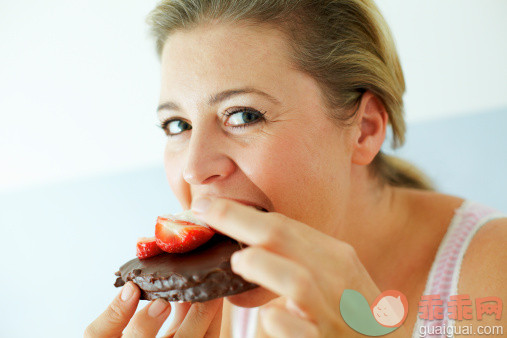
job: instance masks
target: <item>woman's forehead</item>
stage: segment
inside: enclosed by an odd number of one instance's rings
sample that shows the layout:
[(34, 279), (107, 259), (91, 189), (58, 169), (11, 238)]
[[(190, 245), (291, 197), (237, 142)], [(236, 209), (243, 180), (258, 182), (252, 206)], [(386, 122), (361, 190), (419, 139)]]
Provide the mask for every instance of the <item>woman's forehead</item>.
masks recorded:
[(256, 81), (277, 82), (290, 68), (290, 62), (286, 48), (287, 44), (282, 34), (276, 30), (232, 24), (216, 24), (212, 26), (199, 26), (193, 29), (174, 33), (169, 36), (164, 47), (162, 55), (162, 76), (164, 81), (189, 83), (193, 86), (197, 83), (202, 83), (208, 80), (212, 83), (218, 79), (222, 82), (227, 81), (236, 87), (248, 85), (244, 81)]

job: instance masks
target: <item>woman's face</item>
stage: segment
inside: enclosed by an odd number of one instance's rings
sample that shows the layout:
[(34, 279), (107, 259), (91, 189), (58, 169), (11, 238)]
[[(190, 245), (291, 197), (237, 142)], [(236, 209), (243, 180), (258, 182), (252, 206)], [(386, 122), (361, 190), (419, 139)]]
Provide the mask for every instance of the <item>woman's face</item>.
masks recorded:
[(194, 199), (206, 195), (229, 198), (278, 212), (325, 232), (331, 229), (346, 201), (344, 197), (349, 185), (351, 164), (351, 147), (347, 130), (337, 127), (326, 115), (321, 92), (313, 78), (293, 68), (288, 57), (288, 48), (284, 36), (277, 30), (259, 25), (221, 24), (200, 26), (191, 30), (174, 32), (166, 41), (162, 56), (162, 80), (159, 118), (169, 136), (165, 150), (165, 170), (171, 187), (184, 209), (188, 209)]

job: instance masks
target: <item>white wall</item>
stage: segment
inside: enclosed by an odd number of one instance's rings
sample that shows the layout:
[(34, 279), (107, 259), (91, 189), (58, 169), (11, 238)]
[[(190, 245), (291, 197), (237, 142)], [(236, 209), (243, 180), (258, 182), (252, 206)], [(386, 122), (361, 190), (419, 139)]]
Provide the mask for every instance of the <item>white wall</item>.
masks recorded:
[(392, 30), (396, 40), (407, 83), (406, 104), (406, 117), (409, 122), (425, 121), (492, 109), (507, 106), (507, 1), (503, 0), (433, 0), (417, 1), (395, 0), (377, 0), (378, 4)]
[[(80, 177), (114, 172), (160, 164), (164, 137), (157, 128), (154, 111), (158, 98), (158, 64), (152, 42), (148, 37), (144, 19), (156, 0), (130, 1), (111, 0), (105, 1), (92, 0), (77, 2), (58, 0), (47, 2), (28, 0), (24, 1), (2, 1), (0, 8), (0, 190), (8, 190)], [(429, 0), (423, 1), (381, 0), (379, 4), (394, 32), (405, 71), (408, 91), (406, 96), (407, 120), (413, 122), (472, 112), (480, 112), (489, 108), (507, 106), (507, 38), (507, 2), (503, 0), (474, 1), (470, 0)]]
[(29, 0), (25, 1), (3, 1), (0, 5), (0, 155), (0, 189), (31, 185), (143, 166), (159, 161), (162, 151), (164, 138), (155, 126), (159, 84), (158, 61), (143, 18), (155, 4), (154, 0), (132, 1), (110, 0), (69, 1), (61, 0), (41, 1)]

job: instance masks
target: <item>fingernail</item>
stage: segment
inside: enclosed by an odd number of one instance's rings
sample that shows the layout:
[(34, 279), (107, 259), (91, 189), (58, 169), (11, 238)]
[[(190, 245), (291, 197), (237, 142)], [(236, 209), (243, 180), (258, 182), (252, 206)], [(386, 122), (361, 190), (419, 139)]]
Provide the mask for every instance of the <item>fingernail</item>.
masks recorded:
[(231, 260), (231, 265), (237, 265), (240, 259), (239, 255), (242, 255), (238, 252), (237, 252), (233, 254), (232, 253)]
[(121, 293), (121, 297), (122, 301), (126, 301), (131, 298), (134, 293), (135, 290), (133, 285), (131, 284), (133, 283), (127, 283), (122, 289)]
[(211, 203), (211, 200), (208, 198), (199, 198), (192, 203), (191, 209), (195, 212), (200, 213), (204, 213), (208, 210)]
[(169, 304), (169, 303), (160, 298), (158, 299), (157, 299), (153, 302), (152, 303), (149, 308), (148, 311), (149, 316), (154, 318), (159, 316), (160, 315), (168, 308)]

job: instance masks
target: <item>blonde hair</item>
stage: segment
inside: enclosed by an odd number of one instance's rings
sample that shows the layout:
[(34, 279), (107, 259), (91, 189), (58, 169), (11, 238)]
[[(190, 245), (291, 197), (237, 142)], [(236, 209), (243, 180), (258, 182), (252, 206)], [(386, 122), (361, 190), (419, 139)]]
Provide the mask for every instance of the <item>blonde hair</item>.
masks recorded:
[[(162, 0), (149, 15), (147, 20), (155, 37), (157, 49), (160, 56), (167, 37), (175, 30), (189, 29), (205, 22), (236, 22), (240, 21), (272, 25), (286, 34), (291, 48), (290, 56), (295, 66), (300, 70), (314, 77), (318, 82), (331, 117), (342, 126), (349, 126), (356, 114), (355, 109), (364, 92), (370, 91), (382, 102), (388, 114), (392, 133), (391, 147), (395, 149), (404, 144), (406, 131), (402, 97), (405, 90), (404, 77), (390, 30), (374, 2), (368, 0)], [(379, 151), (369, 167), (371, 173), (379, 178), (382, 184), (420, 189), (433, 190), (432, 182), (419, 170), (408, 162)]]

